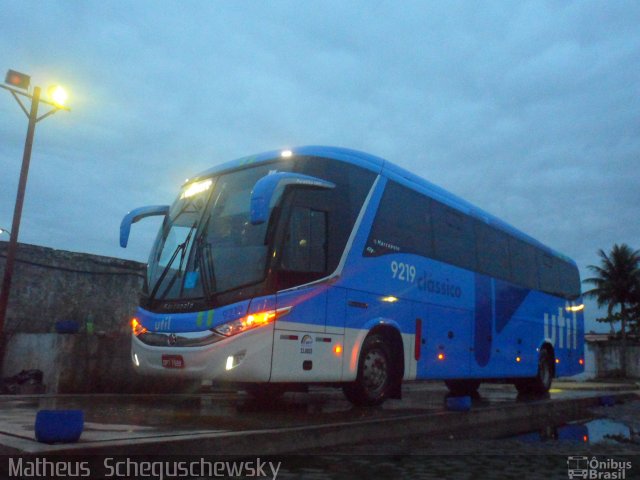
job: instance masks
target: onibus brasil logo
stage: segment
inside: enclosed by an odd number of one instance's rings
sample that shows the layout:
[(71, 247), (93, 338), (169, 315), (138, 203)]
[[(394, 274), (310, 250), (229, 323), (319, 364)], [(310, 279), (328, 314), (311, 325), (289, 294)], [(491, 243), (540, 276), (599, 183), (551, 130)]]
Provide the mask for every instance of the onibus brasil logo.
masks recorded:
[(595, 457), (590, 458), (587, 456), (569, 456), (567, 460), (568, 476), (570, 479), (579, 478), (585, 479), (620, 480), (626, 479), (627, 470), (630, 470), (632, 466), (630, 461), (622, 461), (609, 458), (605, 460), (601, 460)]

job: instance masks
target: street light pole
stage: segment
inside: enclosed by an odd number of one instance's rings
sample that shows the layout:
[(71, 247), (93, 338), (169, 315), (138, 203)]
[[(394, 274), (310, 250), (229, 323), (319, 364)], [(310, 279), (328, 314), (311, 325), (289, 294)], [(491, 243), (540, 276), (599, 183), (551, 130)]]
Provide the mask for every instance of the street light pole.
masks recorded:
[(27, 132), (19, 181), (8, 248), (6, 258), (2, 287), (0, 294), (0, 335), (4, 335), (4, 329), (6, 314), (11, 286), (17, 248), (17, 242), (23, 206), (31, 155), (36, 122), (41, 91), (40, 87), (35, 86), (33, 93)]
[[(6, 258), (2, 286), (0, 293), (0, 374), (4, 358), (6, 313), (7, 313), (14, 267), (18, 243), (18, 237), (30, 162), (36, 123), (61, 110), (70, 110), (62, 105), (66, 97), (66, 93), (58, 86), (53, 96), (53, 102), (41, 99), (41, 87), (35, 86), (32, 94), (27, 93), (31, 77), (9, 69), (5, 82), (12, 86), (0, 85), (0, 87), (10, 92), (28, 118), (28, 126), (17, 193), (12, 224)], [(50, 111), (38, 117), (38, 110), (40, 102), (53, 107)], [(29, 112), (19, 96), (30, 98), (31, 102)]]

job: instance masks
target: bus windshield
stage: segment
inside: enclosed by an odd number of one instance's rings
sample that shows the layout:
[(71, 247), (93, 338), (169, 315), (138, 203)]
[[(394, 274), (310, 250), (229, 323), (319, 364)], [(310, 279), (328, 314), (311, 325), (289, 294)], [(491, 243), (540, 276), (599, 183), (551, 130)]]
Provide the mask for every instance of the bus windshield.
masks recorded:
[[(146, 300), (148, 307), (181, 311), (197, 309), (210, 304), (221, 304), (266, 293), (265, 288), (289, 288), (328, 276), (337, 268), (358, 214), (375, 178), (374, 173), (352, 165), (326, 158), (301, 156), (293, 159), (276, 158), (272, 161), (214, 176), (201, 178), (185, 185), (171, 208), (158, 235), (148, 263)], [(251, 193), (257, 181), (271, 172), (295, 172), (332, 182), (337, 186), (333, 189), (293, 189), (288, 197), (287, 208), (276, 224), (268, 222), (252, 225), (250, 214)], [(267, 219), (271, 216), (275, 205), (281, 205), (284, 186), (279, 186), (271, 198)], [(280, 242), (279, 246), (269, 245), (271, 238)], [(269, 283), (266, 279), (270, 270), (273, 275)], [(153, 306), (156, 301), (164, 304)]]
[(149, 260), (148, 279), (150, 298), (160, 300), (208, 298), (212, 295), (262, 281), (265, 275), (268, 246), (265, 241), (267, 224), (255, 225), (250, 224), (250, 199), (251, 191), (256, 182), (272, 170), (280, 170), (278, 165), (272, 163), (229, 173), (187, 185), (171, 208), (169, 215), (158, 236)]

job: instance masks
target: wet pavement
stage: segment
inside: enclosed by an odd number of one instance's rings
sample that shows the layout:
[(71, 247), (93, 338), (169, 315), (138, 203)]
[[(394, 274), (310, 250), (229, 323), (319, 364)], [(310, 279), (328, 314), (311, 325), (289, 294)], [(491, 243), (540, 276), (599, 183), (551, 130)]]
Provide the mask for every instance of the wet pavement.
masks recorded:
[[(339, 455), (327, 455), (325, 450), (312, 449), (304, 452), (307, 457), (296, 457), (285, 462), (278, 478), (288, 479), (299, 478), (322, 480), (367, 478), (386, 479), (423, 478), (430, 479), (565, 479), (578, 463), (587, 469), (573, 472), (575, 478), (640, 479), (640, 397), (622, 399), (618, 398), (614, 406), (591, 406), (581, 412), (584, 418), (572, 421), (554, 416), (543, 418), (536, 429), (500, 436), (488, 429), (471, 432), (453, 432), (449, 434), (429, 436), (413, 435), (387, 441), (379, 440), (340, 446)], [(589, 391), (584, 384), (568, 388)]]
[[(529, 428), (542, 418), (555, 423), (573, 419), (586, 408), (595, 405), (602, 396), (634, 397), (632, 386), (556, 382), (548, 397), (519, 397), (511, 386), (494, 384), (483, 385), (469, 413), (447, 412), (444, 408), (447, 391), (439, 381), (404, 385), (404, 400), (392, 400), (377, 408), (355, 408), (345, 400), (340, 390), (314, 387), (309, 393), (288, 393), (280, 399), (265, 403), (253, 400), (242, 392), (223, 391), (190, 395), (76, 395), (0, 396), (0, 453), (111, 452), (135, 451), (139, 453), (154, 453), (170, 446), (174, 452), (210, 453), (212, 448), (219, 453), (243, 454), (254, 453), (257, 445), (264, 445), (267, 439), (269, 447), (258, 449), (270, 454), (325, 448), (370, 438), (393, 438), (392, 444), (402, 444), (402, 438), (431, 432), (436, 439), (462, 428), (468, 433), (476, 430), (486, 437), (505, 435), (505, 425), (508, 430)], [(73, 445), (46, 445), (37, 443), (34, 438), (34, 422), (37, 411), (44, 409), (79, 409), (84, 411), (85, 427), (79, 442)]]

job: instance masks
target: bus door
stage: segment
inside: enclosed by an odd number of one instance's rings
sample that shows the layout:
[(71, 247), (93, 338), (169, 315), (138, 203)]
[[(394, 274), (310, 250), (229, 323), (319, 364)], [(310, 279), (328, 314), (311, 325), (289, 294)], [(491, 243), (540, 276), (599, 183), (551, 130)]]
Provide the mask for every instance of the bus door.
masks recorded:
[(328, 287), (320, 280), (328, 275), (328, 242), (329, 214), (325, 192), (303, 191), (295, 191), (283, 211), (282, 225), (283, 233), (280, 241), (281, 249), (276, 269), (277, 308), (293, 307), (290, 314), (281, 318), (281, 324), (296, 323), (296, 328), (312, 332), (325, 332)]
[(272, 381), (332, 381), (340, 379), (342, 358), (332, 353), (335, 345), (341, 343), (342, 336), (326, 334), (327, 302), (327, 283), (319, 281), (328, 275), (328, 225), (329, 213), (323, 192), (296, 191), (292, 196), (292, 202), (284, 209), (282, 224), (284, 229), (276, 275), (277, 290), (276, 303), (278, 309), (291, 308), (290, 312), (276, 320), (275, 330)]

